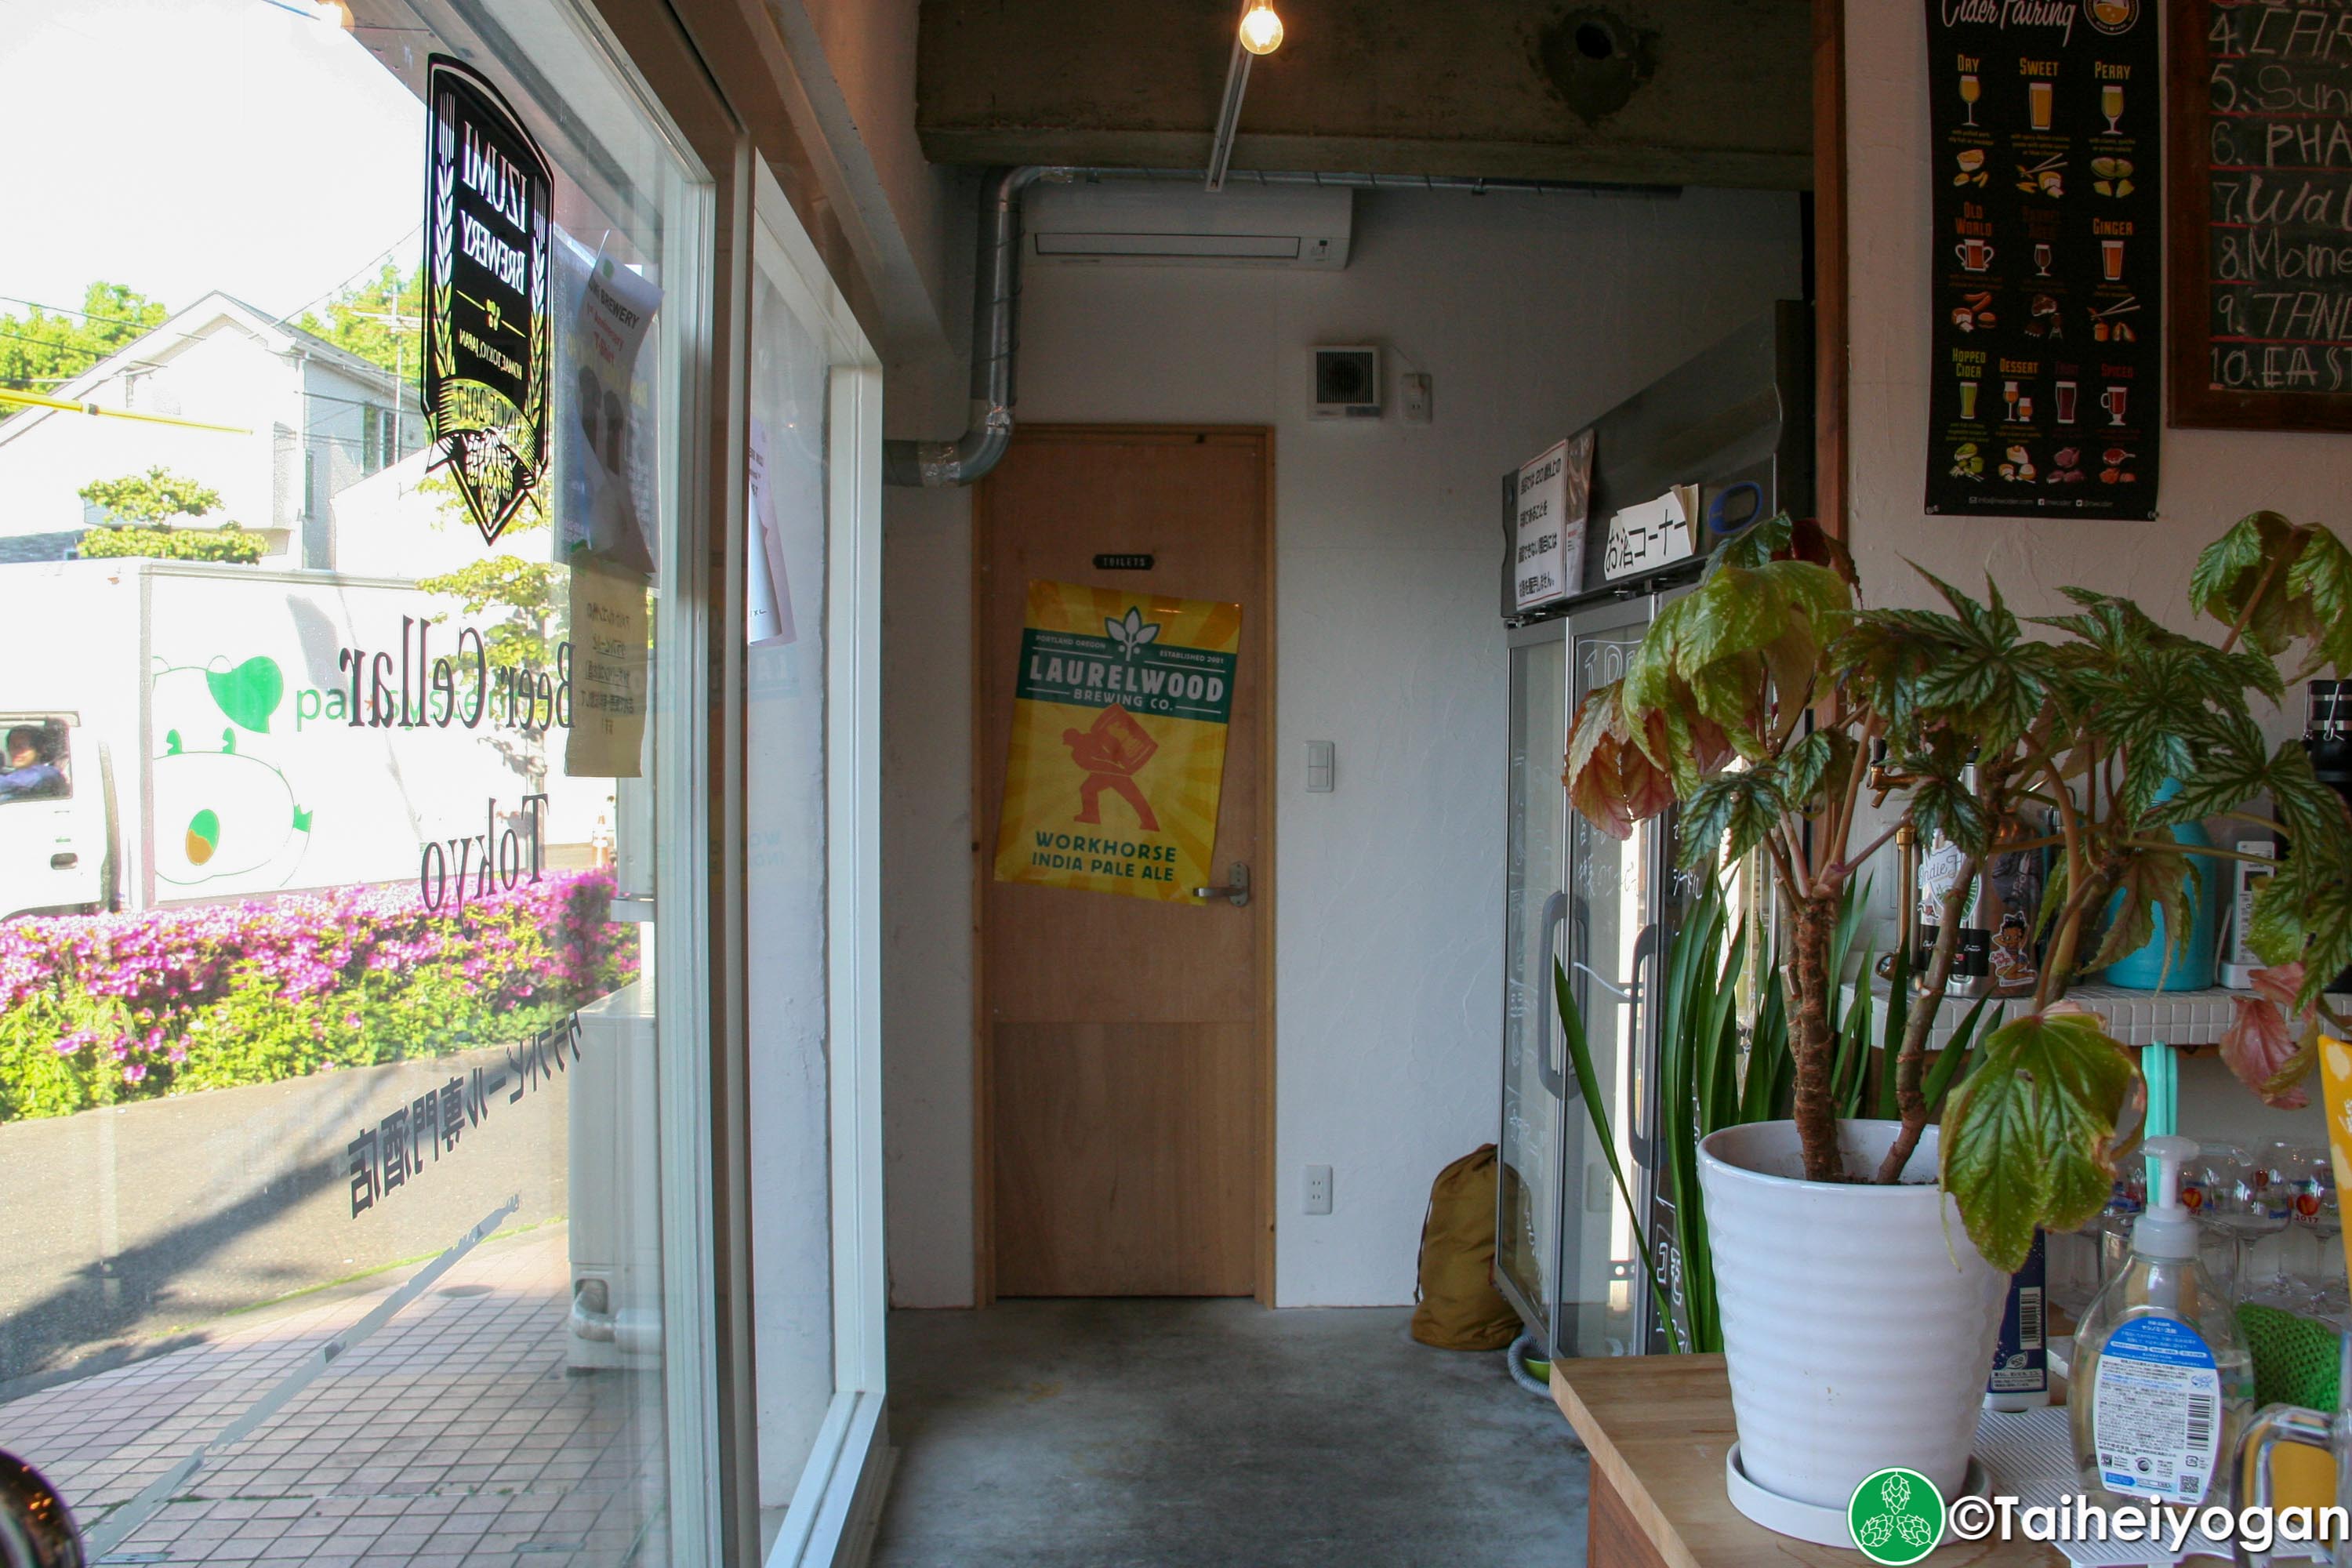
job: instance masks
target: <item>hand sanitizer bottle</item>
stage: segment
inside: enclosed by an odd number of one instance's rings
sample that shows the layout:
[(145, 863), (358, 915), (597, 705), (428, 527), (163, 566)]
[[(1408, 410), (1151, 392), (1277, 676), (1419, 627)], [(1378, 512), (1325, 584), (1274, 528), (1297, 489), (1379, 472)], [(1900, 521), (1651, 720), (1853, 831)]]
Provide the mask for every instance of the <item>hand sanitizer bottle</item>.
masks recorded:
[(2198, 1225), (2179, 1203), (2179, 1166), (2198, 1147), (2188, 1138), (2166, 1135), (2146, 1141), (2152, 1175), (2149, 1206), (2134, 1221), (2130, 1258), (2087, 1308), (2079, 1328), (2069, 1390), (2070, 1421), (2080, 1486), (2093, 1502), (2200, 1506), (2209, 1501), (2234, 1506), (2235, 1487), (2227, 1467), (2252, 1410), (2252, 1359), (2227, 1295), (2199, 1258)]

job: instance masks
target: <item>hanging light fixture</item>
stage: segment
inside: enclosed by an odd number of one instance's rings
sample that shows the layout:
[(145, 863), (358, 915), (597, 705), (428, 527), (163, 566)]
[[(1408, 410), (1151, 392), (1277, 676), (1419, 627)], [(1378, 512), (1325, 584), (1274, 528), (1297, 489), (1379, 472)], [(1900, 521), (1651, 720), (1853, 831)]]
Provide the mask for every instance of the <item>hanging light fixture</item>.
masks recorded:
[(1240, 22), (1240, 40), (1242, 47), (1253, 55), (1265, 56), (1275, 52), (1284, 41), (1284, 26), (1269, 0), (1253, 0)]

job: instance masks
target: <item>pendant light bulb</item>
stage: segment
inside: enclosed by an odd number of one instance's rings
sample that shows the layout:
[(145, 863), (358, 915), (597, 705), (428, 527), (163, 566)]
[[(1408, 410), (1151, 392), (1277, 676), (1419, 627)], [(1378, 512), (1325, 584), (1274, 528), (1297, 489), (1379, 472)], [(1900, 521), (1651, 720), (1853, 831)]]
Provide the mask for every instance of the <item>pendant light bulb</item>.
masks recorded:
[(1270, 55), (1279, 47), (1285, 38), (1283, 23), (1268, 0), (1254, 0), (1242, 19), (1240, 26), (1240, 41), (1244, 48), (1255, 56)]

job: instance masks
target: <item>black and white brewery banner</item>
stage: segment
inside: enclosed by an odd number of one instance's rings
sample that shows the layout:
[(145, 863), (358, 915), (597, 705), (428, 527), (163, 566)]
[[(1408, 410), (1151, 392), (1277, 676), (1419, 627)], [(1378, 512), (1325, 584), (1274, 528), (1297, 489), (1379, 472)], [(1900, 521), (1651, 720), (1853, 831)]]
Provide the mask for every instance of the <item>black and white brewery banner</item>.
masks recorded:
[(440, 449), (435, 466), (451, 475), (486, 542), (493, 542), (540, 483), (548, 468), (551, 170), (534, 140), (495, 87), (477, 70), (437, 54), (427, 61), (428, 158), (425, 239), (423, 401), (430, 441)]

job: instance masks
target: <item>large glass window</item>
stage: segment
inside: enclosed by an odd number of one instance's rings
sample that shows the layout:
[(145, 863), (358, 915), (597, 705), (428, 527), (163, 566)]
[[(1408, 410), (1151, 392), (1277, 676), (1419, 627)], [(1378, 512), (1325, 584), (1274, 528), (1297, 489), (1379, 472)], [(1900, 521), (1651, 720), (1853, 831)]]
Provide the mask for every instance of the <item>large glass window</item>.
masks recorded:
[(773, 182), (761, 173), (753, 233), (744, 527), (746, 925), (761, 1498), (775, 1534), (774, 1563), (829, 1562), (862, 1466), (877, 1440), (883, 1388), (877, 884), (879, 374), (872, 352)]
[[(710, 1232), (708, 637), (696, 585), (710, 377), (713, 185), (592, 16), (564, 0), (91, 0), (12, 16), (0, 45), (0, 94), (25, 122), (80, 127), (12, 164), (13, 207), (47, 216), (0, 254), (0, 595), (16, 652), (0, 675), (0, 1446), (45, 1471), (114, 1562), (708, 1561), (716, 1537)], [(803, 489), (824, 482), (825, 350), (778, 336), (761, 414), (806, 619), (761, 671), (793, 736), (822, 721), (828, 625), (824, 529), (807, 534)], [(812, 931), (778, 962), (777, 1015), (808, 1014), (807, 1071), (824, 1069), (825, 866), (798, 840), (779, 846), (778, 929)], [(435, 56), (459, 61), (511, 110), (520, 143), (476, 138), (463, 100), (428, 94)], [(826, 811), (825, 779), (794, 738), (779, 777), (784, 834)], [(507, 363), (542, 397), (438, 370), (437, 442), (421, 441), (420, 364)], [(86, 98), (97, 60), (110, 84), (102, 114)], [(794, 1318), (831, 1352), (827, 1312)]]

